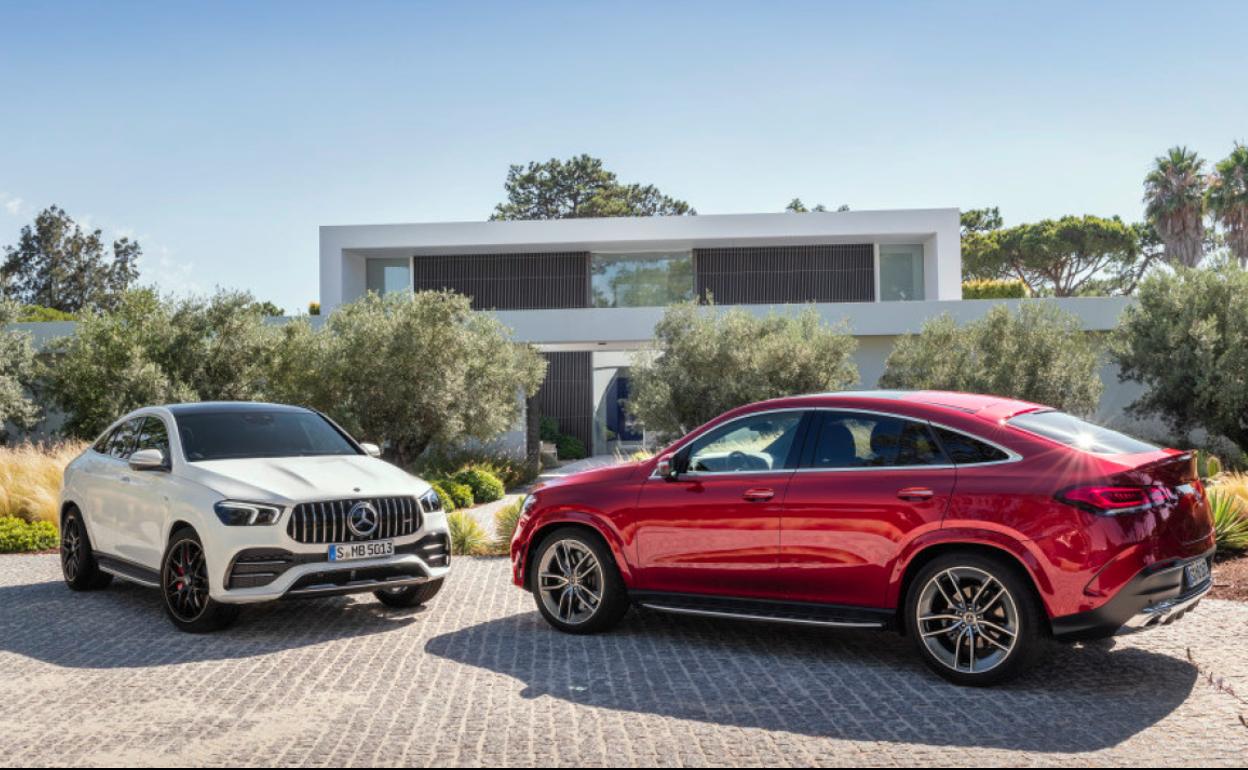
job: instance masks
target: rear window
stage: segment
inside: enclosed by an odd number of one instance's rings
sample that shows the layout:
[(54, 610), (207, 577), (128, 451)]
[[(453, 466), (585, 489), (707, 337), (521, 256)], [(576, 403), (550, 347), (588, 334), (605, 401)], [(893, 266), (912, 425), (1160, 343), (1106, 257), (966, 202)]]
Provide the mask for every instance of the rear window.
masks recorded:
[(234, 412), (200, 412), (176, 415), (176, 420), (185, 457), (190, 462), (226, 459), (342, 455), (360, 454), (341, 432), (319, 415), (311, 412), (249, 411)]
[(1059, 411), (1037, 411), (1019, 415), (1008, 420), (1008, 425), (1048, 438), (1076, 449), (1099, 454), (1132, 454), (1159, 450), (1157, 446)]

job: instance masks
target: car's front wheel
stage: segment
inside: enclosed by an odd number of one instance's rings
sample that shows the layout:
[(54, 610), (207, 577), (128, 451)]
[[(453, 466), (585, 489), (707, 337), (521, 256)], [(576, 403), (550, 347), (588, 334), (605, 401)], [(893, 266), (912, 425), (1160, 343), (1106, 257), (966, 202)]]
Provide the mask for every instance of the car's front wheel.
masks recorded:
[(1042, 642), (1044, 622), (1043, 612), (1031, 588), (1013, 567), (1001, 559), (974, 553), (942, 555), (922, 568), (910, 585), (905, 608), (907, 629), (921, 657), (938, 674), (957, 684), (977, 686), (991, 685), (1015, 677), (1032, 661)]
[(532, 586), (539, 611), (552, 626), (565, 633), (588, 634), (606, 630), (617, 624), (628, 610), (629, 602), (626, 590), (610, 550), (598, 536), (578, 527), (563, 527), (552, 532), (542, 540), (534, 556), (535, 573), (532, 578)]
[(373, 592), (377, 599), (387, 606), (398, 608), (410, 608), (422, 606), (433, 599), (441, 590), (443, 583), (443, 579), (437, 579), (422, 584), (390, 589), (385, 589)]
[(69, 508), (62, 516), (60, 554), (63, 574), (66, 583), (71, 589), (79, 591), (94, 590), (107, 587), (112, 582), (112, 575), (100, 570), (94, 555), (90, 539), (80, 513), (76, 508)]
[(207, 566), (202, 541), (192, 528), (182, 528), (171, 537), (162, 561), (162, 593), (167, 616), (181, 630), (193, 633), (203, 633), (222, 629), (234, 621), (238, 614), (238, 607), (217, 602), (210, 597)]

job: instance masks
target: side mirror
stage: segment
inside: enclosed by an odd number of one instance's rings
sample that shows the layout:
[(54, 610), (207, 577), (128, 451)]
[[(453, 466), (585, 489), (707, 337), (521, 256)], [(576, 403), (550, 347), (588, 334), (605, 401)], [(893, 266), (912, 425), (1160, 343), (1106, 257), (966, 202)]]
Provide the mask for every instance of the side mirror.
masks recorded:
[(164, 469), (166, 462), (165, 454), (159, 449), (150, 448), (136, 451), (130, 455), (128, 462), (131, 469), (138, 471), (155, 470)]
[(379, 458), (381, 455), (381, 449), (377, 444), (365, 442), (361, 442), (360, 446), (369, 457)]
[(687, 467), (682, 461), (683, 458), (678, 454), (668, 454), (660, 457), (656, 465), (656, 471), (657, 475), (665, 479), (673, 481), (678, 479), (682, 473), (686, 471)]

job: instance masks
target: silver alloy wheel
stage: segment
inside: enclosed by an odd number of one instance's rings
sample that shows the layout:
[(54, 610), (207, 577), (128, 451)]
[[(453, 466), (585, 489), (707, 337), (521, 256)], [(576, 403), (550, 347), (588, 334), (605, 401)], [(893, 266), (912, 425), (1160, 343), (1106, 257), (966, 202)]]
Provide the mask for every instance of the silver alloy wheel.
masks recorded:
[(548, 612), (567, 625), (579, 625), (593, 618), (602, 602), (604, 586), (602, 566), (590, 548), (580, 541), (573, 539), (564, 539), (558, 541), (543, 553), (538, 572), (538, 589), (541, 601)]
[(77, 577), (82, 565), (82, 540), (79, 530), (78, 518), (71, 518), (65, 522), (61, 545), (62, 564), (65, 577), (72, 583)]
[(923, 588), (916, 606), (916, 627), (928, 651), (938, 660), (955, 672), (981, 674), (996, 668), (1009, 657), (1017, 642), (1019, 631), (1019, 613), (1014, 599), (1004, 584), (990, 573), (974, 567), (962, 566), (944, 570), (933, 576)]

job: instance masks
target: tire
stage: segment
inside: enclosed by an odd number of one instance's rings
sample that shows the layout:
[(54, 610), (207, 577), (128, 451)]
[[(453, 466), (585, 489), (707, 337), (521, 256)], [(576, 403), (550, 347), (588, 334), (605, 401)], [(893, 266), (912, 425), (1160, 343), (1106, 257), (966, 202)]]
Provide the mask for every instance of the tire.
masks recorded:
[(103, 589), (111, 584), (113, 576), (99, 569), (80, 510), (71, 507), (62, 515), (60, 552), (62, 571), (66, 584), (74, 591), (86, 591)]
[[(573, 634), (592, 634), (608, 630), (618, 624), (629, 608), (628, 595), (611, 551), (598, 535), (579, 527), (560, 527), (546, 536), (535, 551), (532, 563), (536, 571), (532, 576), (533, 595), (539, 611), (551, 626), (563, 632)], [(564, 581), (561, 586), (556, 580)], [(592, 556), (593, 562), (586, 562)]]
[(191, 633), (205, 633), (220, 630), (231, 624), (237, 617), (239, 610), (238, 606), (223, 604), (214, 600), (209, 596), (208, 580), (202, 542), (196, 532), (190, 528), (181, 528), (172, 535), (162, 558), (161, 577), (161, 592), (166, 613), (172, 623), (180, 630)]
[(955, 684), (967, 686), (987, 686), (1007, 681), (1017, 676), (1031, 664), (1042, 647), (1047, 626), (1045, 616), (1031, 584), (1016, 567), (1004, 559), (968, 552), (940, 556), (922, 568), (908, 588), (904, 609), (904, 625), (921, 659), (938, 674)]
[(434, 598), (441, 590), (444, 580), (440, 578), (423, 584), (408, 586), (395, 589), (374, 591), (374, 595), (382, 603), (390, 607), (399, 608), (412, 608), (422, 606)]

